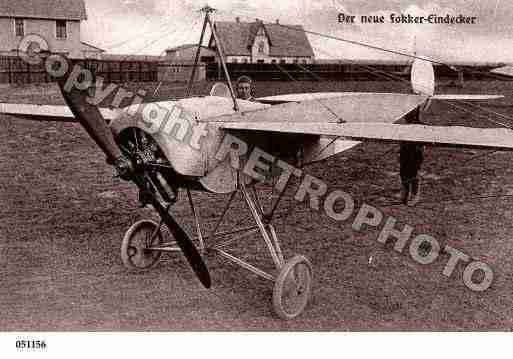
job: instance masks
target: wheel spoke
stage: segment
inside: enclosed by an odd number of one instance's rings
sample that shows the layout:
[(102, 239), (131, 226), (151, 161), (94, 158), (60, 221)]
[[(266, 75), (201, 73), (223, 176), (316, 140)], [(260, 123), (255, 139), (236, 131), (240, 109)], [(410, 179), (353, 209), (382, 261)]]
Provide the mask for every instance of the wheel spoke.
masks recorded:
[(135, 143), (135, 149), (137, 150), (141, 149), (139, 147), (138, 139), (137, 128), (134, 127), (132, 131)]
[(147, 164), (151, 166), (166, 168), (169, 169), (173, 169), (173, 167), (169, 165), (167, 165), (152, 162), (150, 163)]
[(132, 155), (133, 153), (133, 152), (127, 149), (123, 144), (119, 143), (117, 144), (120, 146), (121, 150), (125, 152), (126, 155)]

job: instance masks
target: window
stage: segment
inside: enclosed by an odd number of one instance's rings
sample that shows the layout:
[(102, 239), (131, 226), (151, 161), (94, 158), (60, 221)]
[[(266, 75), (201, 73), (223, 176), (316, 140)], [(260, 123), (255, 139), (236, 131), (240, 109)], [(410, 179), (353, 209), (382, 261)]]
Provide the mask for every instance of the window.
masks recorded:
[(259, 59), (258, 61), (257, 59), (257, 63), (262, 64), (264, 63), (264, 60), (263, 59)]
[(286, 59), (280, 59), (280, 64), (285, 64), (286, 63)]
[(215, 60), (214, 56), (201, 56), (200, 59), (201, 62), (208, 63), (214, 62)]
[(299, 63), (299, 59), (296, 58), (293, 60), (294, 64), (298, 64)]
[(19, 18), (15, 18), (14, 20), (15, 28), (15, 36), (17, 36), (21, 37), (25, 36), (24, 19)]
[(271, 61), (272, 64), (276, 64), (276, 60), (274, 59), (272, 60)]
[(233, 58), (233, 63), (238, 63), (238, 59), (237, 58)]
[(67, 38), (67, 34), (66, 21), (64, 20), (56, 20), (56, 35), (57, 39), (65, 39)]
[(258, 47), (258, 53), (264, 53), (265, 44), (264, 41), (260, 41), (262, 42), (259, 42)]
[(243, 61), (244, 63), (248, 63), (248, 61), (249, 63), (248, 58), (244, 58)]

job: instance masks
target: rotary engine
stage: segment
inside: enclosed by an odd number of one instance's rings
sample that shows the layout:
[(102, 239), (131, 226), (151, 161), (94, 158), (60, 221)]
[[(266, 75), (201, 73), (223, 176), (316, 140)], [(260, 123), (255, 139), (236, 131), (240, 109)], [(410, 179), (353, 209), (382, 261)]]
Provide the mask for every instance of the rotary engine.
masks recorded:
[(141, 129), (133, 127), (124, 129), (117, 137), (116, 140), (124, 155), (131, 161), (133, 168), (133, 172), (132, 176), (138, 176), (144, 180), (145, 190), (140, 191), (139, 196), (140, 205), (143, 207), (147, 205), (152, 194), (157, 194), (164, 205), (172, 204), (176, 202), (178, 189), (180, 183), (178, 174), (174, 171), (168, 160), (152, 136), (146, 133)]

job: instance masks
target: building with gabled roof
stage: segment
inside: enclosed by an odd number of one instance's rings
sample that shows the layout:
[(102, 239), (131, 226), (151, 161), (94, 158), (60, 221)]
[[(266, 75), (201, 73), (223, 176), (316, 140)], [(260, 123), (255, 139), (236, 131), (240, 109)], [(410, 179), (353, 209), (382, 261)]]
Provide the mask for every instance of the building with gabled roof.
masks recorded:
[(7, 55), (17, 54), (18, 47), (22, 39), (29, 34), (36, 34), (44, 38), (48, 44), (50, 52), (63, 54), (72, 58), (95, 57), (104, 51), (91, 45), (82, 42), (80, 35), (80, 23), (87, 19), (86, 9), (84, 0), (25, 0), (21, 1), (5, 0), (0, 0), (0, 54)]
[[(283, 25), (278, 22), (269, 24), (258, 20), (251, 22), (242, 22), (237, 18), (235, 22), (216, 22), (214, 26), (219, 37), (227, 62), (234, 63), (312, 63), (314, 59), (314, 53), (305, 31), (301, 25)], [(216, 49), (215, 39), (211, 35), (209, 47)]]
[[(193, 62), (195, 58), (196, 54), (198, 50), (198, 44), (184, 44), (179, 46), (173, 47), (166, 49), (166, 60), (173, 61), (181, 62), (185, 61), (189, 61)], [(215, 60), (216, 54), (214, 50), (205, 46), (200, 47), (199, 61), (206, 63), (214, 62)]]

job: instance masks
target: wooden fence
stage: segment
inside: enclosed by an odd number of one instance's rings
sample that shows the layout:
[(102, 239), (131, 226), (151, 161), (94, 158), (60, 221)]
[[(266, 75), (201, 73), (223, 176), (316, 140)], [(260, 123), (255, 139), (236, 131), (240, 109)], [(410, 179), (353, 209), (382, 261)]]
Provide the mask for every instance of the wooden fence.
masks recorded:
[[(409, 81), (410, 75), (410, 67), (405, 65), (360, 64), (356, 63), (322, 64), (259, 64), (229, 63), (227, 67), (231, 78), (235, 79), (242, 75), (246, 75), (257, 81), (265, 81), (274, 80), (283, 81), (322, 80), (355, 81), (387, 81), (400, 79)], [(465, 80), (478, 80), (495, 79), (510, 80), (510, 78), (498, 76), (489, 72), (493, 67), (487, 66), (472, 66), (460, 67), (459, 72), (453, 70), (446, 66), (434, 66), (436, 80), (455, 80), (460, 79), (460, 75), (464, 74)], [(206, 77), (210, 80), (224, 80), (224, 73), (216, 63), (209, 63), (206, 69)]]
[[(395, 79), (409, 80), (409, 67), (405, 65), (379, 65), (351, 63), (327, 64), (258, 64), (232, 63), (227, 65), (231, 78), (235, 80), (239, 76), (246, 75), (258, 81), (276, 80), (281, 81), (325, 80), (354, 81), (387, 81)], [(75, 61), (98, 76), (102, 76), (107, 83), (152, 82), (160, 81), (167, 82), (179, 81), (183, 82), (189, 79), (192, 67), (190, 63), (172, 63), (152, 60), (107, 60), (88, 59)], [(0, 84), (24, 84), (52, 82), (52, 78), (47, 74), (43, 63), (39, 65), (30, 65), (18, 57), (0, 56)], [(201, 64), (195, 80), (224, 80), (224, 73), (216, 63)], [(498, 75), (487, 75), (492, 67), (469, 67), (460, 69), (465, 75), (465, 80), (474, 79), (483, 80), (491, 77), (497, 79)], [(435, 76), (437, 80), (444, 79), (458, 79), (460, 74), (445, 66), (435, 66)], [(503, 77), (506, 81), (511, 79)]]
[[(76, 63), (90, 70), (98, 76), (103, 76), (105, 83), (149, 82), (154, 82), (158, 80), (158, 62), (152, 61), (118, 61), (104, 60), (89, 59), (85, 60), (77, 60)], [(38, 65), (32, 65), (27, 63), (18, 57), (1, 56), (0, 59), (0, 84), (27, 84), (53, 82), (52, 78), (48, 74), (44, 66), (44, 62)]]
[[(358, 65), (346, 64), (276, 64), (259, 64), (231, 63), (226, 65), (233, 80), (242, 75), (246, 75), (257, 81), (263, 81), (276, 80), (280, 81), (325, 80), (351, 80), (358, 81), (387, 79), (385, 75), (380, 76), (373, 70), (379, 70), (372, 67), (366, 68)], [(207, 65), (207, 78), (213, 80), (224, 78), (224, 74), (215, 62)], [(394, 66), (386, 69), (379, 69), (380, 71), (385, 70), (391, 72), (396, 76), (403, 77), (410, 76), (405, 66)]]

